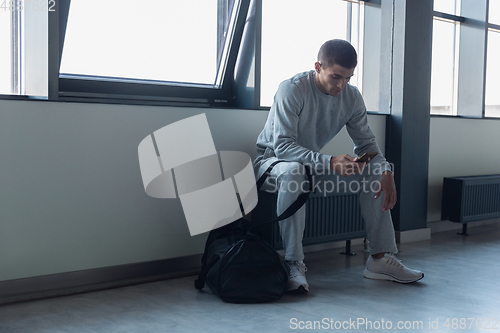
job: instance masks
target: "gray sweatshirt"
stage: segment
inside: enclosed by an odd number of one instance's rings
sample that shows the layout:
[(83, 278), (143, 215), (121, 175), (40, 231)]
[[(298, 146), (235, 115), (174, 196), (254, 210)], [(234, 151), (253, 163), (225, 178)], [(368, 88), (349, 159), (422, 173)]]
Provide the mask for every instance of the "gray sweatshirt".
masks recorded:
[(274, 157), (283, 160), (300, 162), (318, 170), (330, 169), (330, 162), (331, 156), (319, 152), (345, 125), (354, 145), (354, 153), (359, 156), (367, 152), (376, 152), (380, 153), (370, 162), (376, 167), (380, 167), (376, 172), (390, 171), (390, 166), (382, 154), (376, 142), (375, 137), (367, 121), (367, 113), (363, 99), (357, 88), (348, 84), (338, 96), (333, 96), (322, 93), (315, 84), (315, 70), (298, 74), (280, 84), (276, 94), (265, 125), (257, 140), (257, 156), (253, 163), (259, 177), (264, 171), (261, 167), (269, 158)]

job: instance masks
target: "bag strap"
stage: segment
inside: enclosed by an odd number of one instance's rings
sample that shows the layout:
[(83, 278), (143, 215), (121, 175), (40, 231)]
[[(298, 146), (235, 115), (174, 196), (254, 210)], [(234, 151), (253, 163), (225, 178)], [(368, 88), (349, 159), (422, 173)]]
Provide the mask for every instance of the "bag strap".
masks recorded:
[[(312, 190), (312, 176), (309, 167), (304, 165), (306, 175), (308, 180), (309, 186), (308, 190), (300, 194), (296, 200), (283, 212), (278, 216), (271, 220), (256, 224), (250, 227), (248, 231), (254, 228), (259, 227), (265, 224), (277, 222), (286, 219), (290, 217), (298, 211), (306, 202)], [(275, 165), (281, 162), (286, 162), (282, 160), (279, 160), (272, 163), (265, 172), (259, 179), (257, 183), (257, 190), (261, 187)]]
[(204, 263), (204, 264), (199, 274), (198, 279), (194, 280), (195, 288), (199, 290), (204, 289), (206, 278), (211, 267), (220, 259), (218, 256), (214, 256), (210, 263)]
[[(253, 227), (258, 227), (268, 223), (273, 223), (290, 217), (298, 211), (306, 202), (312, 189), (312, 178), (311, 173), (308, 167), (304, 166), (309, 183), (309, 189), (305, 192), (300, 194), (294, 203), (291, 204), (285, 211), (275, 218), (265, 222), (256, 224), (252, 226), (247, 230), (247, 235)], [(198, 278), (194, 283), (196, 289), (200, 290), (204, 288), (205, 283), (208, 272), (213, 265), (217, 262), (219, 258), (215, 258), (209, 263), (205, 263), (206, 257), (207, 243), (204, 254), (202, 260), (203, 265), (198, 277)], [(275, 165), (281, 162), (286, 162), (283, 160), (279, 160), (272, 163), (256, 183), (257, 189), (260, 189)]]

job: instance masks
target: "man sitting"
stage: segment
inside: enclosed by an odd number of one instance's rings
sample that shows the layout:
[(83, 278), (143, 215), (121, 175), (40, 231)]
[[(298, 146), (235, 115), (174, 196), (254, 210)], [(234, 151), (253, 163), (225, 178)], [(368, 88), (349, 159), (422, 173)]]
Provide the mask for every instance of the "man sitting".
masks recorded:
[[(368, 124), (366, 108), (362, 97), (357, 88), (348, 84), (357, 64), (357, 54), (351, 44), (346, 41), (337, 39), (328, 41), (321, 46), (313, 70), (298, 74), (280, 84), (263, 130), (257, 140), (257, 157), (253, 164), (258, 178), (262, 175), (270, 164), (277, 160), (285, 160), (273, 168), (262, 189), (278, 191), (277, 211), (278, 215), (294, 202), (303, 188), (302, 184), (307, 181), (302, 167), (307, 164), (311, 169), (315, 184), (326, 181), (344, 185), (336, 190), (357, 189), (362, 214), (366, 224), (367, 234), (370, 244), (370, 254), (364, 272), (366, 278), (394, 281), (402, 283), (416, 282), (424, 277), (423, 273), (406, 267), (394, 255), (397, 250), (390, 211), (398, 200), (393, 176), (390, 166), (379, 149), (375, 137)], [(306, 292), (310, 289), (305, 276), (306, 269), (302, 241), (305, 224), (305, 208), (304, 206), (291, 217), (279, 223), (286, 260), (290, 266), (291, 276), (288, 291)], [(377, 152), (376, 156), (369, 162), (357, 162), (357, 158), (349, 155), (331, 156), (319, 152), (345, 126), (354, 143), (356, 155), (360, 156), (365, 153)], [(353, 181), (359, 186), (351, 186)]]

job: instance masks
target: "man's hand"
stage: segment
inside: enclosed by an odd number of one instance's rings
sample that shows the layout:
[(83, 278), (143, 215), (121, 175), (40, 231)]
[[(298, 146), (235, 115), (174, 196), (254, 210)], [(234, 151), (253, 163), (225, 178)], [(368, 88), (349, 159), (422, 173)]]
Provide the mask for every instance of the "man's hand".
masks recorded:
[(382, 175), (380, 182), (380, 187), (375, 195), (375, 199), (378, 199), (380, 197), (382, 190), (384, 193), (384, 201), (382, 209), (385, 212), (393, 208), (397, 201), (397, 193), (395, 184), (392, 172), (386, 170)]
[(347, 177), (356, 174), (361, 173), (366, 166), (366, 162), (356, 162), (358, 159), (347, 154), (344, 155), (341, 155), (336, 157), (332, 157), (330, 161), (330, 169), (335, 171), (338, 174), (344, 176), (342, 177)]

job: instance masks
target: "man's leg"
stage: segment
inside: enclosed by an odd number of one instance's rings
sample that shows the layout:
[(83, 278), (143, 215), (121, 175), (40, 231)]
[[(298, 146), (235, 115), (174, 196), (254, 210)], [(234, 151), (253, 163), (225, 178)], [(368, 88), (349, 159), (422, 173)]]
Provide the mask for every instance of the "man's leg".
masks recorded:
[(380, 197), (375, 199), (381, 177), (379, 173), (374, 172), (373, 164), (365, 168), (361, 174), (354, 175), (347, 177), (343, 177), (331, 171), (331, 174), (320, 175), (316, 175), (313, 182), (319, 185), (319, 189), (323, 189), (323, 194), (327, 196), (329, 192), (341, 193), (345, 192), (358, 194), (361, 211), (364, 219), (370, 246), (370, 255), (363, 275), (368, 278), (389, 280), (406, 283), (417, 281), (423, 277), (423, 273), (408, 269), (393, 255), (398, 252), (395, 239), (395, 234), (391, 216), (389, 211), (385, 212), (382, 211), (384, 196), (383, 192)]
[(384, 199), (383, 192), (379, 198), (374, 199), (381, 176), (375, 173), (369, 168), (365, 168), (364, 173), (352, 177), (352, 181), (359, 182), (364, 185), (360, 187), (359, 196), (360, 205), (367, 231), (367, 236), (370, 246), (370, 256), (367, 262), (364, 272), (364, 276), (368, 278), (394, 281), (402, 283), (408, 283), (420, 280), (424, 275), (422, 272), (410, 269), (403, 265), (399, 259), (394, 256), (397, 252), (394, 230), (390, 211), (383, 212), (382, 208)]
[[(304, 255), (302, 242), (305, 225), (305, 206), (302, 206), (295, 214), (288, 218), (279, 222), (281, 236), (285, 255), (285, 259), (289, 264), (291, 272), (291, 276), (288, 291), (307, 292), (309, 287), (305, 278), (306, 267), (303, 263)], [(264, 184), (262, 190), (273, 192), (277, 192), (277, 214), (279, 215), (287, 209), (308, 186), (303, 167), (300, 163), (292, 162), (281, 162), (274, 167)]]
[(395, 237), (395, 234), (390, 211), (383, 212), (382, 208), (384, 199), (383, 192), (379, 198), (374, 198), (378, 190), (378, 186), (381, 176), (372, 172), (369, 173), (369, 168), (366, 168), (362, 174), (353, 176), (351, 180), (360, 184), (358, 194), (361, 211), (364, 219), (367, 232), (367, 237), (370, 244), (370, 254), (372, 255), (387, 253), (398, 253)]
[(367, 237), (370, 243), (370, 253), (373, 255), (380, 253), (397, 253), (397, 249), (391, 216), (389, 211), (384, 213), (382, 209), (383, 203), (383, 195), (377, 199), (373, 199), (378, 189), (378, 183), (380, 179), (380, 175), (369, 173), (367, 166), (363, 173), (346, 177), (341, 176), (332, 171), (323, 175), (314, 175), (314, 179), (313, 183), (317, 185), (319, 191), (323, 192), (323, 195), (327, 196), (331, 193), (357, 193), (363, 218), (364, 218), (367, 232)]

